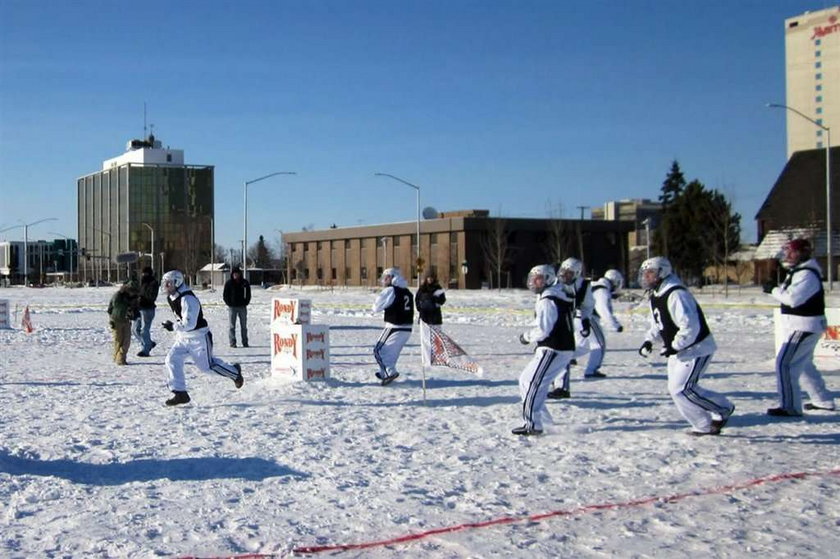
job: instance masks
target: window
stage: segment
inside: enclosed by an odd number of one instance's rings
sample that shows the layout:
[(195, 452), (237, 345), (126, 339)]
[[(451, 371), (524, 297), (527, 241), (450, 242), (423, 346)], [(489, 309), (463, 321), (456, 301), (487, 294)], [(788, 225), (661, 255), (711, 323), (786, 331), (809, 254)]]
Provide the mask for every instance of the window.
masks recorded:
[(821, 51), (817, 50), (815, 53), (815, 57), (821, 57)]
[(821, 129), (816, 131), (816, 135), (817, 137), (821, 137), (823, 134), (823, 129), (822, 131)]
[(822, 114), (823, 110), (822, 107), (817, 107), (816, 110), (816, 114)]
[(818, 149), (822, 149), (824, 146), (822, 141), (818, 141), (816, 146)]
[(815, 42), (815, 46), (820, 46), (821, 44), (821, 39), (817, 39)]
[(394, 237), (393, 238), (393, 246), (395, 247), (399, 247), (400, 245), (400, 236), (396, 236)]
[(816, 75), (815, 73), (815, 79), (820, 80), (822, 79), (822, 75), (821, 73), (817, 73)]
[(822, 86), (821, 84), (817, 84), (815, 89), (817, 90), (815, 91), (822, 91)]
[(332, 280), (336, 280), (337, 278), (337, 270), (336, 268), (332, 268), (331, 271), (331, 278)]
[(821, 67), (821, 61), (817, 61), (815, 64), (815, 68), (818, 69), (822, 68)]
[(437, 233), (434, 233), (430, 234), (430, 244), (433, 245), (437, 245), (438, 243), (438, 235)]
[(817, 103), (821, 103), (823, 100), (822, 96), (820, 95), (818, 96), (816, 96), (815, 100)]
[(367, 267), (363, 266), (362, 266), (360, 270), (360, 279), (363, 281), (367, 280)]

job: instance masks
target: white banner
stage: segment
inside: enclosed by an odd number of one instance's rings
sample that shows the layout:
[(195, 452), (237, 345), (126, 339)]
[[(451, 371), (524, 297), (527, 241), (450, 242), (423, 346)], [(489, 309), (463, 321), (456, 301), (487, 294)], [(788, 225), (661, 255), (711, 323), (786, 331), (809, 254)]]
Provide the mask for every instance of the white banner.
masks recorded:
[[(814, 356), (818, 358), (827, 358), (829, 357), (840, 358), (840, 308), (826, 308), (825, 313), (828, 325), (826, 330), (821, 337), (816, 347)], [(784, 338), (781, 322), (781, 312), (779, 308), (774, 309), (774, 323), (775, 347), (777, 355)]]

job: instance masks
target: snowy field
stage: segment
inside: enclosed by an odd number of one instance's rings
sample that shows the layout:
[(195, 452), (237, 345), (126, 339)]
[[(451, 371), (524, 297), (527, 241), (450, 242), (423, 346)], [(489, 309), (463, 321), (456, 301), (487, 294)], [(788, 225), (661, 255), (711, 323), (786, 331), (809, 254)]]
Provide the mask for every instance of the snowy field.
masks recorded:
[[(828, 557), (840, 544), (840, 412), (808, 412), (804, 419), (769, 419), (764, 410), (775, 405), (771, 299), (755, 289), (698, 295), (720, 348), (701, 385), (725, 393), (738, 407), (722, 436), (693, 438), (667, 395), (664, 360), (636, 355), (647, 325), (646, 306), (616, 305), (625, 333), (609, 333), (603, 380), (582, 381), (582, 367), (573, 369), (572, 399), (548, 403), (556, 424), (542, 437), (518, 438), (509, 431), (520, 424), (517, 378), (531, 351), (516, 340), (532, 318), (533, 298), (527, 291), (449, 291), (443, 329), (484, 366), (484, 376), (437, 367), (427, 370), (424, 401), (418, 337), (414, 333), (398, 365), (403, 375), (389, 387), (378, 386), (371, 349), (380, 332), (381, 318), (369, 311), (375, 292), (364, 289), (327, 291), (255, 290), (250, 312), (251, 348), (230, 349), (225, 342), (227, 314), (219, 292), (199, 292), (222, 359), (241, 362), (247, 382), (238, 392), (229, 380), (187, 370), (191, 405), (167, 409), (164, 360), (172, 335), (156, 326), (152, 334), (159, 344), (148, 359), (137, 358), (133, 342), (127, 367), (113, 365), (105, 307), (115, 288), (0, 289), (0, 298), (10, 298), (15, 329), (0, 331), (0, 504), (0, 557), (140, 557), (295, 556), (308, 547), (406, 541), (320, 554), (343, 557), (505, 558), (516, 557)], [(316, 323), (331, 325), (331, 380), (285, 384), (270, 376), (269, 307), (272, 296), (310, 298)], [(840, 397), (840, 362), (828, 358), (818, 363), (835, 398)], [(27, 335), (19, 329), (22, 311), (29, 304), (35, 332)], [(160, 297), (156, 324), (172, 316)]]

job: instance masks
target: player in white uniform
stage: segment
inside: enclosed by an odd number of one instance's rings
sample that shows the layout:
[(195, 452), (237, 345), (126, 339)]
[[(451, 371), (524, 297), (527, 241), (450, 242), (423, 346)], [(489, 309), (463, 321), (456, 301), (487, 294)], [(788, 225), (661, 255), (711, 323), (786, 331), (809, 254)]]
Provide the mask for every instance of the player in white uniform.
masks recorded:
[(162, 323), (164, 329), (175, 332), (177, 338), (166, 357), (166, 365), (168, 372), (169, 386), (174, 394), (165, 404), (172, 406), (188, 403), (190, 399), (186, 386), (184, 371), (184, 364), (187, 358), (191, 358), (193, 362), (203, 373), (214, 373), (233, 380), (237, 389), (243, 385), (244, 381), (239, 363), (230, 364), (213, 356), (213, 345), (212, 334), (204, 317), (199, 300), (184, 282), (183, 274), (177, 270), (171, 270), (165, 274), (161, 280), (161, 291), (168, 295), (167, 301), (177, 318), (176, 322), (166, 321)]
[(407, 287), (407, 282), (402, 276), (398, 268), (389, 268), (383, 271), (380, 281), (382, 288), (373, 305), (373, 312), (384, 312), (385, 327), (373, 350), (374, 356), (379, 366), (376, 376), (384, 386), (390, 383), (400, 375), (395, 367), (401, 351), (411, 335), (414, 315), (414, 304), (413, 295)]
[(535, 354), (519, 376), (519, 385), (522, 402), (522, 415), (525, 422), (524, 426), (513, 429), (513, 435), (542, 435), (545, 424), (551, 423), (551, 416), (545, 406), (546, 395), (555, 377), (566, 367), (574, 352), (574, 341), (572, 319), (573, 301), (558, 287), (553, 267), (549, 265), (540, 265), (532, 268), (529, 273), (527, 283), (529, 290), (536, 294), (534, 327), (520, 335), (520, 342), (524, 344), (536, 343)]
[(639, 282), (644, 289), (650, 290), (651, 326), (638, 352), (645, 358), (652, 352), (654, 341), (662, 341), (664, 346), (659, 355), (667, 357), (668, 390), (679, 412), (692, 425), (691, 436), (719, 435), (736, 407), (723, 395), (700, 387), (698, 383), (716, 350), (716, 345), (698, 302), (673, 273), (670, 262), (665, 257), (654, 257), (643, 262), (639, 271)]
[[(575, 258), (568, 258), (561, 263), (558, 272), (558, 281), (563, 290), (574, 302), (574, 321), (575, 353), (570, 364), (575, 362), (574, 360), (587, 354), (594, 348), (603, 349), (597, 339), (591, 337), (593, 327), (600, 328), (592, 323), (592, 318), (595, 307), (595, 302), (592, 292), (590, 280), (582, 276), (583, 265), (581, 261)], [(568, 364), (555, 381), (555, 388), (548, 393), (548, 398), (553, 399), (570, 398), (570, 368)], [(600, 359), (594, 362), (591, 354), (584, 373), (584, 378), (597, 378), (606, 376), (596, 369), (600, 364)], [(603, 334), (599, 328), (600, 339), (603, 340)]]
[(788, 270), (787, 277), (781, 286), (765, 285), (764, 290), (781, 304), (781, 319), (784, 332), (784, 340), (776, 357), (777, 388), (780, 402), (779, 407), (768, 409), (767, 413), (772, 416), (802, 416), (802, 404), (799, 384), (800, 376), (811, 401), (803, 406), (809, 410), (835, 410), (834, 401), (813, 361), (814, 352), (820, 337), (827, 327), (824, 293), (819, 265), (811, 256), (811, 245), (806, 239), (793, 239), (783, 247), (783, 264)]
[(590, 285), (595, 305), (591, 320), (591, 327), (590, 356), (585, 375), (587, 377), (603, 377), (607, 376), (599, 371), (606, 349), (606, 338), (603, 330), (604, 326), (608, 326), (614, 331), (619, 333), (623, 331), (623, 327), (614, 315), (612, 304), (612, 300), (623, 285), (623, 276), (618, 270), (610, 269), (605, 273), (603, 277)]

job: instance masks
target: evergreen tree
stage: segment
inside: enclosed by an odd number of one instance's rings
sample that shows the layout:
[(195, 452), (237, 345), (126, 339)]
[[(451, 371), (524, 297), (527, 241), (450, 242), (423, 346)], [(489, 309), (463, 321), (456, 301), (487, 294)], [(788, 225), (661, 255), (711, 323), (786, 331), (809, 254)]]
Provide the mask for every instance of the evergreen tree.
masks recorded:
[(673, 250), (669, 247), (671, 231), (679, 227), (679, 223), (674, 220), (673, 212), (669, 212), (669, 208), (679, 197), (686, 186), (686, 182), (677, 160), (674, 160), (668, 173), (661, 187), (661, 193), (658, 199), (662, 205), (662, 220), (659, 227), (656, 231), (653, 239), (656, 252), (668, 257), (672, 254)]

